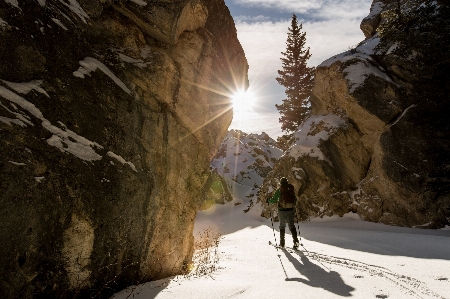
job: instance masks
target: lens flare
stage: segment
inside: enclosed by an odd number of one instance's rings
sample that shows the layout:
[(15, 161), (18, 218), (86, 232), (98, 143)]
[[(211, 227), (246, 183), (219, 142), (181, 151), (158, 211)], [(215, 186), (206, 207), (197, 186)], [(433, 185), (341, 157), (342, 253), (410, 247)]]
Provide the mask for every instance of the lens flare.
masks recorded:
[(232, 97), (233, 105), (233, 109), (237, 112), (248, 112), (252, 111), (256, 101), (256, 99), (255, 95), (252, 91), (248, 90), (246, 91), (239, 91), (235, 93)]

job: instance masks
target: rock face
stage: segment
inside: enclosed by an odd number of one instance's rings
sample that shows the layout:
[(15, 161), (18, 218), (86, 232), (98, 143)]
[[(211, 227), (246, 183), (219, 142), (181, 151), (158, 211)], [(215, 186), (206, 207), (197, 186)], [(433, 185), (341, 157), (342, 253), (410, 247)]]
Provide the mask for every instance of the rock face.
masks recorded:
[(201, 204), (201, 194), (209, 176), (209, 164), (227, 131), (233, 115), (227, 97), (219, 94), (229, 93), (233, 76), (247, 88), (247, 61), (237, 38), (233, 20), (223, 1), (192, 0), (174, 1), (163, 0), (107, 1), (103, 0), (37, 1), (0, 1), (0, 209), (2, 216), (0, 227), (0, 292), (4, 298), (108, 297), (112, 291), (137, 283), (180, 273), (190, 261), (193, 248), (193, 227), (195, 216)]
[(286, 176), (299, 193), (301, 218), (356, 212), (365, 220), (403, 226), (413, 226), (431, 228), (441, 228), (449, 224), (450, 216), (450, 131), (448, 117), (450, 103), (449, 52), (448, 33), (450, 28), (448, 3), (441, 1), (373, 1), (370, 15), (362, 21), (361, 27), (367, 38), (354, 49), (335, 56), (323, 62), (317, 69), (312, 97), (313, 114), (299, 129), (290, 141), (291, 145), (265, 181), (261, 191), (260, 202), (277, 186), (280, 176)]

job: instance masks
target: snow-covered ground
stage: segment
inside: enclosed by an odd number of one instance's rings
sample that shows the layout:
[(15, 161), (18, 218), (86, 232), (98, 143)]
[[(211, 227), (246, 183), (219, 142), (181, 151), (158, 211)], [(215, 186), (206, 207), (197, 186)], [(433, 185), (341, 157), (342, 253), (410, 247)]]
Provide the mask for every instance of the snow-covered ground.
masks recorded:
[[(249, 202), (245, 196), (252, 191), (250, 187), (235, 184), (233, 190), (235, 199), (227, 204), (214, 207), (210, 210), (198, 213), (194, 232), (198, 233), (211, 226), (220, 227), (223, 235), (219, 245), (219, 269), (211, 275), (198, 278), (179, 276), (152, 282), (126, 289), (114, 295), (114, 299), (135, 298), (197, 298), (338, 298), (342, 297), (365, 298), (450, 298), (450, 230), (429, 230), (395, 227), (361, 221), (357, 214), (348, 214), (341, 218), (336, 216), (322, 219), (313, 219), (309, 222), (299, 224), (303, 247), (301, 254), (290, 250), (279, 250), (269, 245), (269, 241), (275, 242), (271, 221), (258, 216), (259, 210), (256, 206), (247, 213), (243, 212)], [(278, 223), (274, 223), (275, 235), (278, 241)], [(288, 246), (292, 246), (292, 240), (288, 234), (286, 241)], [(235, 205), (238, 201), (244, 204)]]

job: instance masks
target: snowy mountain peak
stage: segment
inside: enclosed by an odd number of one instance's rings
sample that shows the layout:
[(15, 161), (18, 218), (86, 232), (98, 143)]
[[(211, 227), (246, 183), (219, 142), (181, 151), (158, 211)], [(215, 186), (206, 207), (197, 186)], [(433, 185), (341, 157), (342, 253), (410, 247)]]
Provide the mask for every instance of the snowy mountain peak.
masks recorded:
[(242, 185), (258, 188), (262, 184), (264, 179), (273, 168), (274, 165), (282, 155), (282, 150), (277, 147), (274, 139), (270, 138), (268, 134), (264, 133), (258, 134), (248, 134), (239, 130), (230, 130), (219, 148), (218, 152), (211, 163), (211, 167), (217, 170), (218, 174), (225, 178), (233, 181)]

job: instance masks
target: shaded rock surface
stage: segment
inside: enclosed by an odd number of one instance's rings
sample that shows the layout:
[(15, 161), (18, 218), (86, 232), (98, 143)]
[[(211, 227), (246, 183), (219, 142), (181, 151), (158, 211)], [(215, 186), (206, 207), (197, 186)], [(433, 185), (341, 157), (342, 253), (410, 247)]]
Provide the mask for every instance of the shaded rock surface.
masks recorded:
[(259, 198), (261, 202), (276, 188), (279, 178), (284, 175), (293, 183), (301, 199), (298, 203), (303, 221), (311, 216), (342, 215), (350, 211), (357, 212), (365, 220), (403, 226), (414, 226), (428, 228), (441, 228), (449, 224), (450, 216), (450, 131), (448, 119), (450, 86), (448, 33), (450, 28), (449, 19), (449, 4), (444, 1), (387, 1), (374, 1), (369, 16), (362, 21), (361, 28), (367, 38), (353, 49), (330, 58), (317, 67), (313, 92), (311, 97), (313, 114), (292, 137), (289, 148), (266, 179)]
[[(0, 227), (0, 292), (4, 298), (108, 297), (111, 292), (129, 285), (180, 273), (190, 261), (193, 248), (193, 226), (196, 213), (201, 205), (202, 192), (210, 174), (210, 162), (227, 131), (232, 118), (229, 100), (223, 94), (232, 92), (227, 86), (238, 89), (247, 87), (247, 62), (237, 38), (233, 20), (223, 1), (190, 0), (178, 1), (108, 1), (102, 0), (56, 1), (20, 1), (0, 1), (0, 209), (2, 216)], [(243, 86), (233, 86), (233, 75)]]

